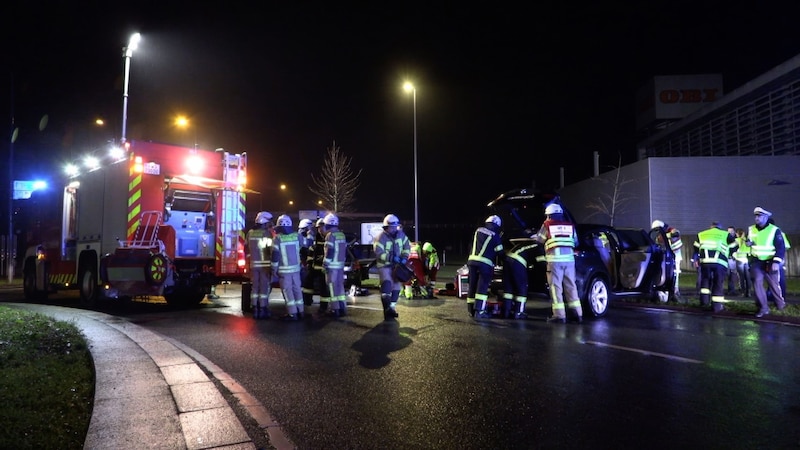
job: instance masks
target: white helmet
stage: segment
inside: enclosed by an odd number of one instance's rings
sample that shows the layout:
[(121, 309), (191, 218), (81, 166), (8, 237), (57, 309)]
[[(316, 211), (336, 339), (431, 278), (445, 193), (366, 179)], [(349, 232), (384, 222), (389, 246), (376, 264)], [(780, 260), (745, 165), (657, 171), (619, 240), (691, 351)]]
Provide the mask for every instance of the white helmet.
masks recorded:
[(384, 227), (391, 226), (398, 226), (400, 225), (400, 221), (398, 217), (393, 214), (389, 214), (384, 217), (383, 221), (383, 225)]
[(659, 220), (655, 220), (652, 222), (651, 229), (658, 228), (662, 228), (666, 225), (665, 224), (663, 221)]
[(299, 228), (300, 230), (304, 230), (308, 229), (312, 227), (314, 223), (311, 220), (306, 218), (307, 219), (302, 219), (299, 224)]
[(262, 211), (257, 214), (255, 221), (258, 224), (262, 225), (268, 223), (273, 218), (272, 214), (266, 211)]
[(485, 223), (491, 223), (499, 227), (501, 226), (502, 222), (500, 217), (496, 215), (492, 215), (488, 217), (487, 217), (485, 221)]
[(277, 222), (277, 226), (282, 227), (290, 227), (292, 226), (292, 222), (291, 218), (287, 215), (283, 214), (278, 217)]
[(328, 213), (323, 219), (323, 223), (327, 226), (338, 226), (339, 224), (339, 220), (337, 216), (332, 213)]
[(546, 207), (545, 212), (545, 214), (548, 215), (559, 214), (563, 214), (563, 210), (561, 206), (557, 204), (550, 204)]
[(318, 218), (314, 226), (318, 228), (324, 225), (324, 221), (323, 218)]

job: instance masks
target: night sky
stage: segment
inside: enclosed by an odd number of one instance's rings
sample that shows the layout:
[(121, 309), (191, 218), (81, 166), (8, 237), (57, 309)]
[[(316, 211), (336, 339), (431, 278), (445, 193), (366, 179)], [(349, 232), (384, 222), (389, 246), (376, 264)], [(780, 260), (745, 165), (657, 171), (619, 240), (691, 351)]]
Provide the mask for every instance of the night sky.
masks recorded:
[[(794, 2), (766, 2), (708, 1), (637, 2), (640, 6), (623, 6), (623, 2), (474, 3), (438, 6), (438, 2), (375, 2), (370, 6), (345, 6), (331, 2), (254, 2), (249, 7), (237, 2), (191, 3), (163, 1), (75, 6), (81, 2), (14, 2), (4, 15), (5, 54), (0, 103), (21, 130), (15, 148), (15, 179), (57, 178), (56, 169), (44, 162), (62, 163), (121, 135), (123, 48), (132, 32), (140, 31), (143, 39), (131, 62), (127, 133), (128, 140), (147, 140), (249, 153), (251, 187), (263, 192), (263, 203), (278, 210), (288, 195), (303, 209), (312, 209), (311, 174), (319, 174), (326, 149), (334, 141), (362, 174), (356, 206), (359, 212), (395, 213), (405, 220), (413, 220), (413, 101), (401, 88), (407, 78), (417, 87), (417, 119), (421, 223), (476, 223), (486, 215), (485, 204), (503, 190), (534, 185), (545, 190), (557, 187), (562, 166), (569, 184), (592, 175), (592, 152), (600, 152), (601, 170), (635, 161), (635, 97), (637, 89), (655, 75), (722, 73), (726, 93), (800, 52), (796, 23), (800, 9)], [(193, 127), (177, 131), (171, 124), (176, 114), (188, 115)], [(1, 196), (7, 200), (7, 171), (3, 171)], [(108, 121), (104, 130), (91, 125), (96, 116)], [(288, 183), (290, 195), (274, 190), (278, 183)], [(44, 114), (50, 118), (43, 132), (37, 129)], [(9, 141), (10, 126), (0, 129), (5, 143)], [(8, 161), (6, 146), (0, 160)]]

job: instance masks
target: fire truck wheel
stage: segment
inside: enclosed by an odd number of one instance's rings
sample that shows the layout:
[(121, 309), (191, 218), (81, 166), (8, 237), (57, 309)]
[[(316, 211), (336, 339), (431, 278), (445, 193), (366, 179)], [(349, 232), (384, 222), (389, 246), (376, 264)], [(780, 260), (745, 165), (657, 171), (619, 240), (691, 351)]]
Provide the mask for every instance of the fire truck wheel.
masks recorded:
[(160, 254), (151, 255), (145, 268), (145, 276), (148, 283), (152, 285), (159, 286), (165, 282), (167, 271), (167, 262), (166, 257)]
[(97, 273), (94, 267), (84, 267), (80, 269), (79, 278), (79, 283), (80, 299), (81, 303), (87, 306), (93, 306), (98, 298), (99, 292), (99, 287), (97, 283)]

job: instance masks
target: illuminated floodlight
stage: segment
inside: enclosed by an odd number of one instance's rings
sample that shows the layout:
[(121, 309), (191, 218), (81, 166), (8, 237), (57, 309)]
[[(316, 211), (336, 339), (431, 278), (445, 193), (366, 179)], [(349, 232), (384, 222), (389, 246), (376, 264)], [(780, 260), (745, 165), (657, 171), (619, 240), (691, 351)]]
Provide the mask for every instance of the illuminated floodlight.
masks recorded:
[(113, 161), (118, 161), (124, 158), (125, 154), (125, 150), (122, 147), (114, 145), (110, 147), (109, 151), (109, 155)]
[(191, 155), (187, 160), (186, 165), (188, 170), (190, 174), (198, 174), (202, 172), (204, 168), (205, 164), (204, 160), (200, 157), (195, 155)]
[(67, 164), (64, 170), (67, 175), (67, 176), (71, 177), (75, 176), (79, 174), (79, 167), (74, 164)]
[(93, 156), (89, 156), (84, 159), (84, 166), (91, 170), (97, 169), (100, 165), (99, 159)]

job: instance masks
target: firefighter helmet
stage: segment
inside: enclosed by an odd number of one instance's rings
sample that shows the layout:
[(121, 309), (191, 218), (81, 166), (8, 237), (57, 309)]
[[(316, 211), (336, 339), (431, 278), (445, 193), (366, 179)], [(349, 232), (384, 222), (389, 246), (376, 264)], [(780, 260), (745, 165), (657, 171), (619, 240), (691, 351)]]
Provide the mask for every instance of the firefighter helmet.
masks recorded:
[(282, 227), (290, 227), (292, 226), (292, 222), (291, 218), (287, 215), (283, 214), (278, 217), (277, 222), (277, 226)]
[(310, 219), (302, 219), (299, 224), (299, 229), (302, 230), (306, 230), (311, 228), (314, 224)]
[(500, 217), (496, 215), (492, 215), (488, 217), (487, 217), (485, 221), (485, 223), (489, 223), (499, 227), (501, 226), (502, 222)]
[(433, 246), (430, 242), (425, 242), (422, 247), (422, 250), (427, 253), (431, 253), (435, 251), (434, 247)]
[(334, 214), (332, 213), (328, 213), (323, 219), (323, 223), (327, 226), (337, 226), (337, 228), (339, 224), (339, 220), (338, 217)]
[(267, 223), (270, 222), (273, 217), (272, 214), (266, 211), (262, 211), (257, 214), (255, 221), (257, 224), (262, 225)]
[(548, 205), (545, 210), (545, 214), (548, 215), (559, 214), (563, 214), (563, 210), (561, 206), (557, 204), (553, 203), (553, 204)]
[(400, 225), (400, 221), (398, 217), (393, 214), (389, 214), (384, 217), (383, 221), (383, 225), (384, 227), (393, 226), (398, 226)]
[(652, 222), (651, 229), (657, 228), (661, 228), (665, 227), (665, 223), (663, 221), (659, 220), (655, 220)]

